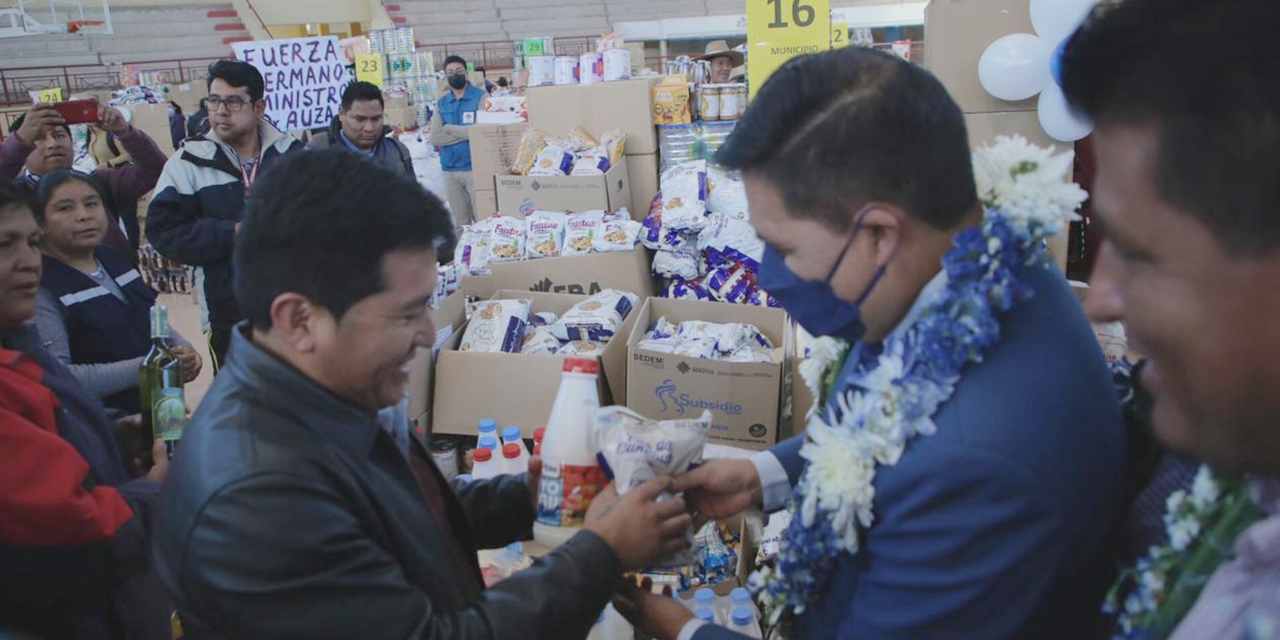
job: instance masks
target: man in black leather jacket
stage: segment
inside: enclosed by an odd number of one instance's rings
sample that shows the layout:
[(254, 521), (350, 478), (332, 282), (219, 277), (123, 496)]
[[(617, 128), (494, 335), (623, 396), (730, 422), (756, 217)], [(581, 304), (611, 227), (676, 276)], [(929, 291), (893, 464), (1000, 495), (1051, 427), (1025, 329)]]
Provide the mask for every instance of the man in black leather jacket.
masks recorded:
[(172, 592), (189, 638), (304, 638), (583, 639), (613, 592), (621, 573), (641, 567), (686, 544), (682, 532), (691, 523), (681, 500), (653, 502), (672, 480), (660, 477), (620, 498), (610, 486), (593, 502), (582, 532), (528, 569), (485, 591), (475, 556), (476, 548), (492, 548), (530, 537), (540, 461), (530, 462), (530, 473), (450, 488), (416, 438), (407, 457), (377, 421), (376, 411), (401, 399), (416, 348), (431, 346), (435, 331), (426, 308), (437, 278), (435, 248), (451, 231), (443, 205), (410, 179), (393, 175), (341, 149), (296, 154), (256, 184), (235, 252), (236, 298), (249, 319), (232, 331), (233, 356), (197, 412), (177, 452), (161, 501), (155, 548), (158, 572)]

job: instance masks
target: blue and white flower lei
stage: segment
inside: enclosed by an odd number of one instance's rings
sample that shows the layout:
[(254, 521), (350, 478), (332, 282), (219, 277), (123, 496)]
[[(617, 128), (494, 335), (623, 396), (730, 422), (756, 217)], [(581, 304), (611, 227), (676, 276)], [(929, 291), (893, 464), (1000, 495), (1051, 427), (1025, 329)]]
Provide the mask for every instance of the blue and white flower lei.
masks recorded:
[[(772, 626), (788, 610), (799, 614), (822, 590), (839, 556), (858, 553), (860, 533), (874, 523), (875, 473), (878, 465), (896, 465), (912, 437), (936, 433), (933, 415), (951, 396), (965, 366), (982, 360), (984, 351), (1001, 340), (1000, 316), (1032, 293), (1015, 275), (1023, 265), (1051, 266), (1043, 247), (1045, 239), (1061, 231), (1088, 194), (1065, 179), (1073, 157), (1030, 145), (1024, 138), (1002, 138), (973, 155), (980, 197), (987, 209), (981, 226), (960, 231), (942, 262), (948, 283), (925, 301), (921, 315), (906, 330), (890, 336), (873, 365), (857, 368), (847, 388), (807, 417), (806, 442), (799, 453), (808, 463), (789, 505), (796, 515), (784, 534), (776, 564), (752, 575), (751, 584)], [(821, 337), (811, 347), (809, 359), (801, 364), (801, 373), (817, 399), (825, 398), (822, 380), (851, 352), (846, 342)]]

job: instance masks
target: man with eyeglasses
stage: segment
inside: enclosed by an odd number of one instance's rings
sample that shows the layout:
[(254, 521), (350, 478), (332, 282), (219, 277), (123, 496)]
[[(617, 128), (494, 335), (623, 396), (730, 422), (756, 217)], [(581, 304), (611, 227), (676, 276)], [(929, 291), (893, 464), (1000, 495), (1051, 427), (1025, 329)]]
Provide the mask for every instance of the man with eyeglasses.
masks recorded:
[(196, 267), (196, 289), (202, 312), (204, 328), (208, 335), (215, 371), (224, 363), (232, 326), (243, 318), (232, 294), (231, 260), (237, 231), (255, 178), (285, 155), (306, 148), (302, 142), (286, 134), (265, 120), (264, 79), (258, 70), (248, 63), (223, 59), (210, 65), (208, 76), (209, 96), (206, 100), (211, 128), (208, 133), (190, 138), (166, 165), (148, 210), (146, 234), (153, 245), (165, 258)]
[[(132, 163), (120, 167), (99, 169), (91, 173), (107, 200), (104, 204), (111, 218), (105, 243), (136, 262), (136, 251), (140, 238), (137, 204), (139, 198), (155, 187), (167, 157), (147, 134), (133, 127), (119, 110), (101, 104), (98, 114), (99, 126), (119, 140), (123, 148), (133, 159)], [(13, 133), (0, 144), (0, 179), (16, 180), (34, 190), (43, 175), (73, 168), (75, 154), (70, 127), (51, 104), (38, 104), (16, 119), (10, 128)]]
[(451, 91), (439, 99), (437, 110), (431, 121), (430, 144), (440, 148), (440, 156), (445, 182), (448, 204), (457, 229), (472, 223), (474, 218), (475, 187), (473, 179), (468, 126), (475, 124), (476, 114), (486, 93), (468, 82), (466, 61), (458, 56), (449, 56), (445, 61), (445, 72)]

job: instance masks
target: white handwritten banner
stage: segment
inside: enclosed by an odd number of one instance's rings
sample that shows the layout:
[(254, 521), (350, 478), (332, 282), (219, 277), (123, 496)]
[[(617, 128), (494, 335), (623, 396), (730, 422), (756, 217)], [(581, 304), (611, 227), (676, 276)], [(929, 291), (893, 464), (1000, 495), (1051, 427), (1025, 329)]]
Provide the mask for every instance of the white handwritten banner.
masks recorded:
[(236, 58), (254, 66), (262, 73), (265, 82), (266, 118), (279, 129), (286, 131), (311, 129), (328, 126), (340, 107), (342, 91), (349, 80), (346, 57), (336, 37), (332, 36), (313, 37), (233, 43)]

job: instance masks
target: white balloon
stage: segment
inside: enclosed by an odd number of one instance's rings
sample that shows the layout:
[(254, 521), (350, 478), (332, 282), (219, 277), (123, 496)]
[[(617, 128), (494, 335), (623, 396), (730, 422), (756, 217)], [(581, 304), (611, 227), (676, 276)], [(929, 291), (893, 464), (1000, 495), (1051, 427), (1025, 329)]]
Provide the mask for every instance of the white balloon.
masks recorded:
[(1055, 83), (1041, 93), (1038, 100), (1038, 116), (1041, 126), (1048, 135), (1056, 140), (1063, 142), (1073, 142), (1087, 136), (1093, 130), (1093, 124), (1087, 119), (1078, 115), (1071, 110), (1061, 89)]
[(978, 70), (980, 83), (990, 94), (1003, 100), (1012, 101), (1024, 100), (1031, 97), (1053, 83), (1051, 77), (1049, 61), (1050, 49), (1045, 45), (1046, 41), (1034, 35), (1021, 33), (1005, 36), (993, 42), (984, 52), (979, 61)]
[(1047, 42), (1053, 43), (1052, 47), (1075, 31), (1098, 0), (1030, 0), (1030, 15), (1032, 24), (1037, 34)]

